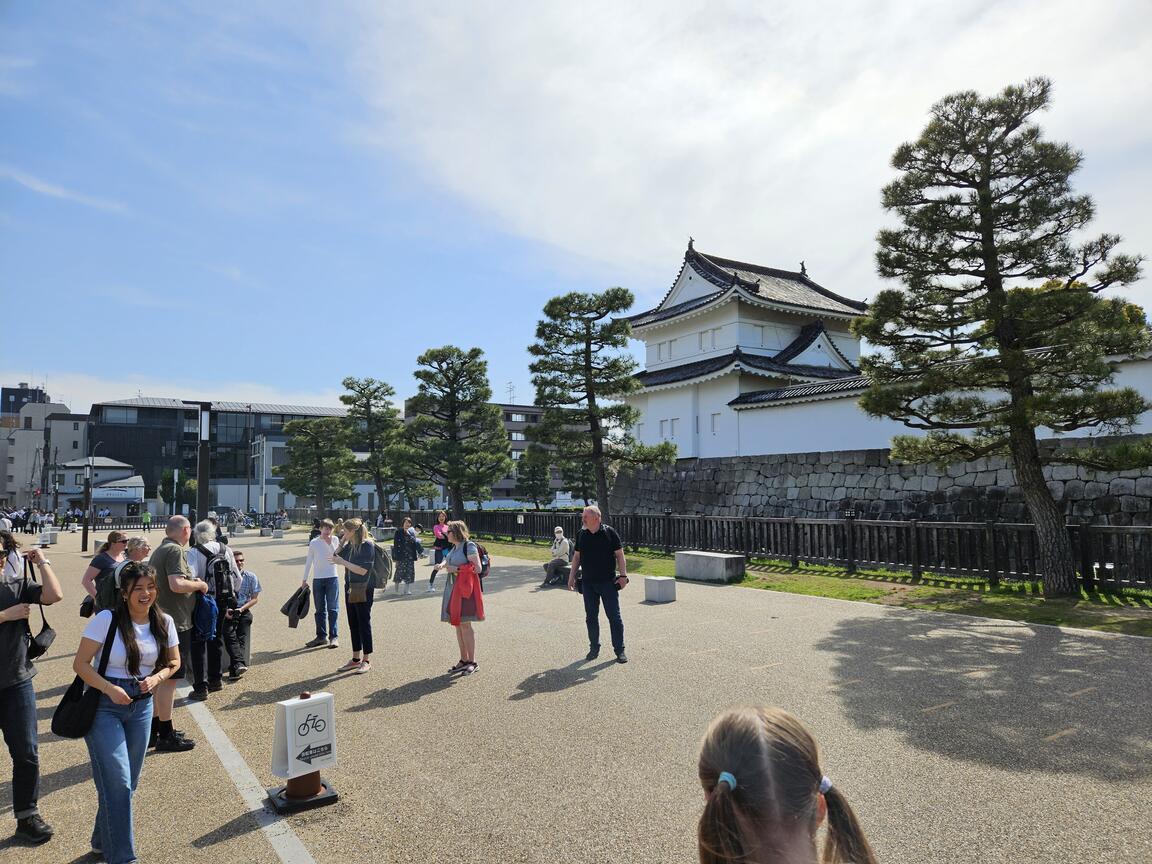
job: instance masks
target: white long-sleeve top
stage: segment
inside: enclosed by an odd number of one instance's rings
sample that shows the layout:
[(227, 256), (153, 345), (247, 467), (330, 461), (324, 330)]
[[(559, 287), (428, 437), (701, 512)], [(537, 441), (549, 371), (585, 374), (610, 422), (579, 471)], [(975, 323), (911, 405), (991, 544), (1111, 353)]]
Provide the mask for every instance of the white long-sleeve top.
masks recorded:
[(337, 578), (337, 567), (328, 560), (340, 547), (340, 541), (333, 535), (326, 542), (321, 535), (316, 537), (310, 541), (304, 569), (303, 581), (307, 581), (311, 572), (314, 579), (331, 578)]

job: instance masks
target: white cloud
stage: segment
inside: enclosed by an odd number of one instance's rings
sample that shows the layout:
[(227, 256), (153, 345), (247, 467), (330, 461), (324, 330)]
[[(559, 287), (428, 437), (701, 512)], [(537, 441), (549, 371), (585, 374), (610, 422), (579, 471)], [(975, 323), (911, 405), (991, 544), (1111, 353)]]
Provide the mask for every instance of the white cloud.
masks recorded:
[(311, 391), (253, 381), (237, 380), (238, 372), (222, 367), (199, 379), (181, 378), (165, 379), (136, 374), (128, 374), (113, 378), (82, 374), (66, 371), (38, 371), (33, 374), (8, 368), (0, 368), (0, 382), (31, 381), (33, 386), (43, 386), (55, 402), (67, 404), (74, 413), (87, 413), (93, 403), (141, 396), (186, 399), (191, 400), (252, 402), (329, 407), (340, 407), (339, 396), (344, 391), (337, 380), (331, 389)]
[(33, 176), (8, 165), (0, 165), (0, 177), (6, 178), (32, 191), (51, 197), (69, 201), (108, 212), (125, 213), (128, 208), (122, 202), (86, 195), (49, 182)]
[(1142, 79), (1152, 43), (1147, 3), (1116, 1), (1090, 13), (1074, 0), (921, 4), (665, 0), (640, 4), (506, 2), (360, 4), (354, 71), (375, 107), (375, 139), (504, 229), (632, 277), (670, 281), (690, 233), (701, 249), (790, 269), (804, 258), (813, 277), (833, 289), (862, 298), (881, 287), (873, 266), (875, 231), (887, 218), (879, 206), (879, 189), (892, 175), (887, 163), (897, 144), (917, 136), (934, 101), (961, 88), (990, 93), (1039, 73), (1055, 80), (1055, 110), (1041, 120), (1052, 136), (1084, 149), (1098, 205), (1097, 229), (1124, 233), (1129, 250), (1152, 253), (1152, 220), (1135, 191), (1149, 186), (1152, 88), (1124, 86)]

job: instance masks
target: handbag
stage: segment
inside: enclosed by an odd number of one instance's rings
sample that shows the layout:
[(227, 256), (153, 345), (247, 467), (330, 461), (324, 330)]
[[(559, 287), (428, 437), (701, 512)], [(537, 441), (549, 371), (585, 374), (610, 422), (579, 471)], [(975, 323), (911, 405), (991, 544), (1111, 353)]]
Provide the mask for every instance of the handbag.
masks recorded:
[[(38, 634), (33, 636), (30, 625), (26, 623), (28, 639), (27, 655), (28, 659), (35, 659), (45, 654), (53, 642), (56, 636), (56, 631), (47, 624), (44, 612), (43, 604), (38, 602), (42, 619), (42, 628)], [(35, 573), (30, 561), (26, 557), (24, 561), (25, 577), (25, 584), (30, 580), (35, 583)]]
[(86, 618), (91, 617), (95, 610), (94, 607), (95, 603), (94, 598), (89, 595), (84, 598), (81, 603), (79, 613), (81, 617)]
[(367, 602), (368, 586), (368, 580), (358, 581), (352, 581), (350, 580), (348, 584), (348, 603), (353, 604)]
[[(86, 685), (83, 679), (77, 675), (57, 706), (51, 719), (51, 731), (59, 737), (76, 739), (84, 737), (90, 729), (93, 722), (101, 694), (98, 689)], [(111, 624), (105, 639), (97, 671), (102, 676), (106, 671), (117, 628), (116, 616), (113, 612)]]

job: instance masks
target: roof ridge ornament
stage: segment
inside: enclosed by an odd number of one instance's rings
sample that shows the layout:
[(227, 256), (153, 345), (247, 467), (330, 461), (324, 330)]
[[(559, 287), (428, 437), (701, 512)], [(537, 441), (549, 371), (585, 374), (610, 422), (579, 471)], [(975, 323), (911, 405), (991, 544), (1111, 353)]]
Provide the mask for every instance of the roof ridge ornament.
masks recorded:
[(805, 277), (808, 275), (807, 272), (805, 262), (803, 259), (800, 263), (800, 274)]

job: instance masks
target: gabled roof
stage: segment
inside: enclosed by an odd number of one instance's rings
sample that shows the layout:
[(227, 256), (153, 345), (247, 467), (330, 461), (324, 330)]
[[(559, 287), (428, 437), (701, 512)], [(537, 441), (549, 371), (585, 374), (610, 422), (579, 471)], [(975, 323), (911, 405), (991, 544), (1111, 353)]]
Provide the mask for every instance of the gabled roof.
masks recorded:
[[(783, 270), (702, 253), (697, 251), (690, 239), (680, 274), (656, 308), (627, 318), (634, 327), (641, 327), (677, 316), (709, 304), (733, 290), (741, 289), (759, 300), (788, 307), (837, 315), (860, 316), (866, 311), (868, 304), (838, 295), (809, 279), (806, 273)], [(692, 301), (665, 308), (663, 304), (667, 301), (686, 266), (721, 290)]]
[(63, 463), (61, 467), (68, 468), (82, 468), (90, 464), (95, 468), (132, 468), (132, 465), (107, 457), (97, 456), (86, 458), (80, 458)]
[(141, 475), (136, 474), (129, 477), (109, 481), (100, 484), (93, 488), (139, 487), (144, 485), (144, 481)]
[[(815, 322), (802, 328), (798, 337), (773, 357), (775, 361), (787, 363), (799, 356), (826, 332), (823, 322)], [(856, 370), (855, 366), (840, 350), (832, 339), (828, 337), (825, 341), (849, 369)]]
[(855, 372), (827, 367), (803, 365), (794, 365), (778, 362), (774, 357), (745, 353), (738, 348), (728, 354), (654, 371), (643, 371), (634, 376), (646, 388), (683, 381), (717, 373), (737, 364), (751, 371), (759, 371), (774, 375), (791, 377), (828, 379), (853, 376)]
[(728, 405), (737, 409), (741, 407), (784, 403), (794, 401), (809, 401), (822, 398), (837, 398), (846, 397), (867, 390), (870, 381), (863, 375), (849, 375), (832, 381), (797, 384), (786, 387), (747, 392), (730, 401)]

